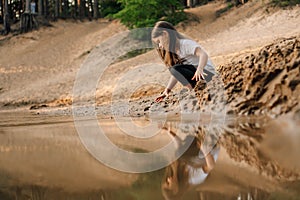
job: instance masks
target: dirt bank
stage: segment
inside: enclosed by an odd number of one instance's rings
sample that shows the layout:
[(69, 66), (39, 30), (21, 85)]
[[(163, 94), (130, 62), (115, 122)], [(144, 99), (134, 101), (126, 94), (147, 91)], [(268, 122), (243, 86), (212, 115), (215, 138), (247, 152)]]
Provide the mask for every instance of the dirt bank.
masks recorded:
[[(56, 23), (51, 27), (9, 38), (1, 38), (0, 59), (0, 102), (1, 110), (21, 108), (27, 109), (31, 108), (68, 106), (72, 104), (72, 91), (77, 72), (81, 65), (95, 47), (113, 35), (123, 32), (127, 29), (116, 21), (109, 22), (104, 20), (100, 21), (79, 23), (60, 21)], [(267, 1), (249, 1), (244, 5), (238, 8), (233, 8), (217, 17), (215, 13), (228, 5), (219, 1), (207, 5), (186, 10), (194, 16), (192, 20), (178, 25), (178, 30), (196, 40), (207, 50), (216, 66), (223, 65), (230, 62), (232, 58), (249, 53), (256, 53), (264, 46), (273, 43), (275, 39), (284, 37), (289, 38), (300, 32), (300, 27), (295, 25), (300, 19), (300, 8), (296, 7), (285, 10), (267, 8)], [(120, 90), (120, 95), (115, 100), (122, 99), (127, 95), (139, 98), (147, 96), (156, 95), (162, 90), (170, 75), (159, 59), (154, 51), (150, 52), (109, 66), (102, 77), (96, 92), (96, 101), (98, 105), (110, 102), (113, 89), (119, 84), (118, 80), (126, 73), (144, 65), (155, 66), (162, 66), (158, 71), (147, 71), (147, 67), (142, 67), (138, 74), (132, 75), (130, 81), (122, 83), (127, 86)], [(137, 85), (141, 86), (131, 95), (128, 89)], [(152, 82), (160, 83), (161, 86), (149, 84)], [(180, 91), (182, 87), (178, 85), (176, 91)], [(240, 109), (242, 113), (247, 113), (246, 109)], [(246, 58), (241, 61), (248, 62)], [(232, 98), (237, 97), (233, 94)], [(239, 80), (231, 80), (234, 82)]]

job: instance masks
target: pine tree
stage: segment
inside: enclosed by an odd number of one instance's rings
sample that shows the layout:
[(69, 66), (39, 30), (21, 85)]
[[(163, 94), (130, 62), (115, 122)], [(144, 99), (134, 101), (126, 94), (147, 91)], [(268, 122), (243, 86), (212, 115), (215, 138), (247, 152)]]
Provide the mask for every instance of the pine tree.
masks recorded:
[(184, 19), (185, 19), (185, 15), (183, 11), (183, 7), (179, 0), (118, 0), (123, 6), (125, 8), (113, 16), (120, 18), (121, 22), (125, 25), (130, 28), (138, 28), (143, 27), (152, 26), (159, 20), (163, 18), (169, 21), (174, 24), (175, 24)]

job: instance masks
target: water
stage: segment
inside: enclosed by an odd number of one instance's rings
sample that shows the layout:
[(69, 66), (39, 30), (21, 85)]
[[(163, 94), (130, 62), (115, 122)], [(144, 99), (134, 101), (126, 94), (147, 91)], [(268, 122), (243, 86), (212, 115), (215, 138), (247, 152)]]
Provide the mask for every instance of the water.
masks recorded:
[[(150, 121), (146, 119), (136, 119), (132, 121), (128, 119), (119, 120), (118, 124), (112, 119), (99, 119), (98, 122), (108, 139), (112, 141), (117, 147), (135, 153), (145, 153), (154, 151), (174, 142), (175, 151), (170, 153), (170, 158), (162, 153), (161, 157), (155, 157), (153, 161), (162, 162), (171, 158), (183, 147), (186, 136), (192, 137), (191, 144), (181, 157), (163, 168), (148, 172), (140, 173), (134, 173), (124, 172), (108, 167), (109, 163), (104, 164), (100, 162), (91, 154), (92, 150), (84, 146), (76, 128), (72, 117), (64, 116), (50, 116), (25, 113), (1, 113), (0, 121), (0, 199), (31, 199), (35, 200), (50, 199), (90, 199), (197, 199), (201, 200), (210, 199), (299, 199), (300, 194), (299, 173), (299, 164), (293, 156), (299, 150), (298, 145), (292, 146), (287, 140), (274, 156), (270, 151), (275, 143), (268, 139), (268, 132), (266, 126), (269, 120), (255, 119), (232, 119), (223, 124), (197, 123), (192, 121), (184, 122), (176, 120), (158, 121)], [(148, 133), (152, 129), (157, 134), (150, 134), (149, 138), (138, 138), (123, 133), (132, 130), (136, 131), (135, 126), (146, 130), (149, 124), (156, 125), (147, 129)], [(87, 137), (92, 137), (91, 120), (85, 120), (85, 128)], [(292, 157), (275, 157), (284, 153), (287, 148)], [(144, 161), (137, 161), (137, 167), (145, 166)], [(117, 158), (108, 152), (113, 161)], [(156, 167), (150, 160), (150, 165)], [(96, 141), (95, 137), (89, 140)]]

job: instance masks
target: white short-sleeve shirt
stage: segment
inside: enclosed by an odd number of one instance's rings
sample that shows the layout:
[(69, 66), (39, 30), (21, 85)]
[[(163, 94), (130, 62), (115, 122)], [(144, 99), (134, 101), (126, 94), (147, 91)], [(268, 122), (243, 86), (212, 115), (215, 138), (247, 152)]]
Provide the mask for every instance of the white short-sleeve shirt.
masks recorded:
[[(208, 174), (203, 171), (202, 166), (194, 167), (191, 163), (187, 165), (187, 169), (189, 174), (189, 178), (188, 180), (190, 185), (196, 185), (200, 184), (204, 182), (208, 175)], [(203, 154), (200, 150), (198, 154), (196, 157), (189, 158), (191, 162), (200, 164), (204, 165), (206, 161)], [(219, 147), (215, 147), (210, 153), (211, 153), (215, 162), (217, 161), (220, 149)]]
[[(195, 51), (197, 47), (202, 48), (200, 49), (204, 50), (196, 41), (189, 39), (180, 39), (179, 42), (179, 51), (178, 53), (179, 57), (185, 59), (185, 62), (182, 64), (188, 64), (193, 65), (196, 67), (198, 66), (199, 62), (199, 58), (196, 54), (195, 56)], [(204, 68), (209, 71), (215, 74), (216, 74), (214, 65), (213, 64), (209, 58), (208, 61), (205, 67)]]

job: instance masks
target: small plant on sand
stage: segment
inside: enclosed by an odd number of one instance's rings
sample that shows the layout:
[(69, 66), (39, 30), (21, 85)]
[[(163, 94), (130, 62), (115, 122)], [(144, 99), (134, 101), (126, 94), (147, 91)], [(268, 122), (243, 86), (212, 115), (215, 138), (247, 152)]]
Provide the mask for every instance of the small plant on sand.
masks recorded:
[(223, 8), (216, 11), (216, 16), (219, 17), (220, 16), (224, 13), (228, 11), (232, 8), (234, 7), (234, 3), (231, 2), (227, 2), (227, 6)]
[(273, 5), (279, 6), (282, 7), (293, 6), (299, 4), (300, 4), (300, 0), (273, 0), (271, 1)]

